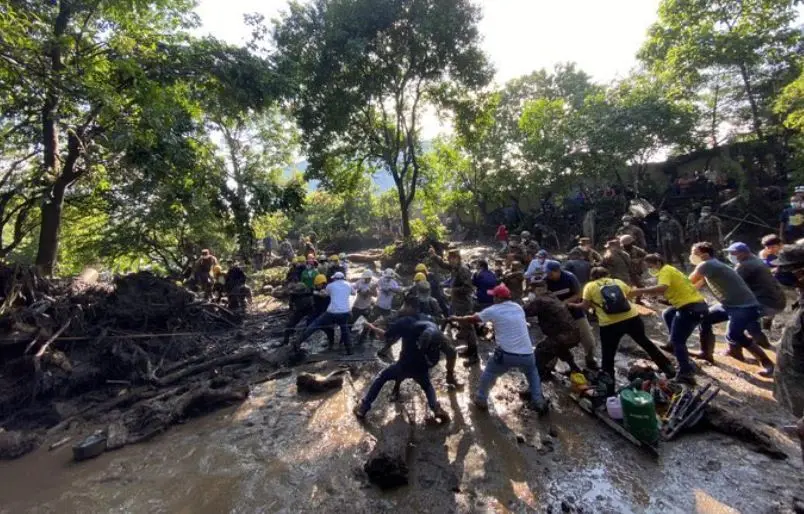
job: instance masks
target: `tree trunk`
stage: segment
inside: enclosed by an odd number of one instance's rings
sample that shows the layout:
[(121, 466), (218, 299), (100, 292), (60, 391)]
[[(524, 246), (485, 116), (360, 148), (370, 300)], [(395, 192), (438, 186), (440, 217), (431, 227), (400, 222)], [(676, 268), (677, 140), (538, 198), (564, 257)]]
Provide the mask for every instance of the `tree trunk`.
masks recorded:
[(409, 203), (407, 200), (403, 182), (395, 178), (401, 215), (401, 229), (403, 238), (407, 240), (411, 237), (410, 221), (409, 216)]
[[(59, 12), (55, 20), (52, 39), (46, 46), (46, 56), (50, 61), (51, 73), (50, 82), (41, 112), (42, 125), (43, 163), (45, 172), (56, 176), (59, 147), (57, 127), (58, 110), (60, 99), (57, 82), (64, 67), (62, 61), (62, 38), (66, 30), (71, 14), (71, 2), (61, 1), (59, 5)], [(51, 275), (55, 264), (58, 248), (58, 238), (65, 190), (69, 183), (60, 176), (56, 180), (50, 192), (50, 198), (44, 198), (41, 210), (42, 217), (38, 252), (36, 258), (36, 264), (44, 274)], [(72, 166), (76, 161), (72, 159)]]
[(409, 216), (409, 210), (407, 206), (401, 204), (401, 222), (402, 234), (404, 239), (408, 239), (412, 236), (411, 232)]
[(52, 275), (56, 261), (58, 251), (59, 235), (66, 184), (59, 181), (52, 187), (50, 198), (43, 201), (41, 208), (41, 224), (38, 251), (36, 258), (36, 264), (44, 275)]
[(743, 80), (746, 93), (749, 103), (752, 115), (752, 120), (755, 132), (760, 141), (764, 141), (764, 134), (762, 129), (762, 125), (759, 113), (759, 109), (755, 98), (753, 89), (747, 68), (744, 64), (740, 64), (740, 72)]

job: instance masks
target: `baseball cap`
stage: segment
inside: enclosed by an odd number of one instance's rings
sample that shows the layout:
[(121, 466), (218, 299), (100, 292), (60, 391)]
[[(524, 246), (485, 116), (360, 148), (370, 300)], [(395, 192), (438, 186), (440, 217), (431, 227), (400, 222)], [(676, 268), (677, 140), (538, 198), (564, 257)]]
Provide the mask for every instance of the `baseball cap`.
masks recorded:
[(543, 250), (539, 250), (536, 255), (539, 257), (547, 257), (548, 255), (547, 251)]
[(498, 298), (504, 298), (511, 299), (511, 292), (508, 287), (504, 284), (500, 284), (492, 289), (487, 291), (487, 294), (493, 297)]
[(561, 268), (561, 266), (559, 262), (554, 260), (549, 260), (545, 262), (544, 267), (545, 271), (550, 272), (554, 271), (562, 269)]
[(730, 245), (727, 250), (730, 253), (751, 253), (751, 251), (747, 244), (740, 242), (735, 242)]

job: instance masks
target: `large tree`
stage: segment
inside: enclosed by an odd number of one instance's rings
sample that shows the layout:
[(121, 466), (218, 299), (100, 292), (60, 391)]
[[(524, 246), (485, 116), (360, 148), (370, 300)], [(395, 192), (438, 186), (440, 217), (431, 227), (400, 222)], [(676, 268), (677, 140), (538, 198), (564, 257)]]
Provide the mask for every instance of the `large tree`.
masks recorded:
[(307, 172), (310, 179), (326, 176), (327, 161), (333, 158), (369, 163), (387, 171), (394, 180), (402, 221), (402, 234), (410, 237), (410, 208), (415, 198), (421, 174), (421, 128), (426, 106), (444, 106), (452, 92), (458, 89), (471, 90), (484, 86), (491, 78), (490, 69), (480, 48), (478, 29), (479, 9), (469, 0), (316, 0), (308, 3), (291, 2), (289, 11), (277, 22), (274, 32), (279, 70), (297, 89), (293, 107), (301, 129), (310, 165)]
[[(269, 105), (278, 97), (277, 81), (268, 62), (250, 55), (245, 49), (228, 46), (213, 40), (194, 40), (187, 31), (196, 24), (193, 0), (55, 0), (50, 3), (30, 0), (8, 0), (0, 14), (0, 105), (3, 136), (0, 140), (0, 153), (10, 160), (4, 169), (12, 171), (5, 192), (16, 196), (10, 206), (26, 216), (32, 204), (39, 206), (39, 229), (36, 262), (46, 273), (52, 273), (57, 256), (64, 203), (71, 193), (85, 194), (98, 182), (131, 182), (130, 177), (161, 169), (153, 154), (147, 156), (142, 149), (160, 146), (162, 150), (191, 151), (194, 139), (205, 139), (206, 130), (199, 123), (203, 110), (215, 106), (237, 114)], [(191, 138), (186, 149), (170, 136)], [(160, 179), (156, 172), (146, 183)], [(148, 201), (147, 197), (138, 197), (135, 202)], [(17, 215), (23, 222), (29, 217)]]
[[(663, 0), (659, 9), (659, 19), (649, 30), (649, 38), (638, 55), (651, 69), (676, 85), (678, 94), (705, 92), (715, 100), (712, 125), (719, 126), (717, 105), (731, 104), (734, 116), (724, 121), (734, 126), (748, 125), (758, 139), (765, 140), (768, 124), (776, 124), (772, 117), (772, 102), (775, 95), (796, 74), (795, 65), (797, 56), (800, 51), (801, 31), (794, 27), (797, 0)], [(741, 87), (730, 87), (736, 82)], [(743, 109), (732, 107), (742, 105)]]

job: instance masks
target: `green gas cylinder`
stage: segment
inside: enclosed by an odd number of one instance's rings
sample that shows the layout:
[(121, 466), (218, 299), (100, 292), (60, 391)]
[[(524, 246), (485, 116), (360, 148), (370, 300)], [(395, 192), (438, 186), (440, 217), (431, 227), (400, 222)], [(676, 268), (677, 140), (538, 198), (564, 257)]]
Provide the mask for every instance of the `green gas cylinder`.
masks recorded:
[(623, 390), (620, 394), (620, 398), (623, 414), (623, 420), (625, 428), (635, 437), (643, 442), (651, 444), (659, 440), (659, 429), (653, 397), (650, 393), (629, 388)]

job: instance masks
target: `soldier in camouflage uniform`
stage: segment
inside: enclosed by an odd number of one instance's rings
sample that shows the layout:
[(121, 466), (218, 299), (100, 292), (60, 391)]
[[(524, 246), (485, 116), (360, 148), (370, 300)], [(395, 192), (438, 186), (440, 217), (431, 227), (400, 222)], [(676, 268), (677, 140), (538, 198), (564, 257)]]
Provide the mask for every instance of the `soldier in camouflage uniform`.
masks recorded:
[(644, 270), (644, 259), (647, 255), (647, 252), (642, 248), (637, 246), (635, 243), (634, 237), (630, 235), (624, 235), (620, 237), (620, 243), (623, 251), (627, 253), (630, 258), (630, 284), (637, 287), (642, 287), (642, 278)]
[(541, 248), (538, 242), (532, 238), (532, 234), (528, 231), (523, 231), (521, 234), (521, 244), (524, 252), (529, 258), (533, 258), (536, 254)]
[(523, 264), (518, 261), (512, 262), (511, 271), (503, 276), (502, 281), (509, 289), (511, 292), (511, 298), (513, 302), (521, 303), (524, 293), (524, 275)]
[(660, 220), (656, 230), (656, 241), (660, 252), (667, 264), (674, 265), (674, 258), (682, 266), (682, 270), (686, 265), (686, 261), (683, 256), (684, 238), (684, 230), (680, 223), (674, 218), (669, 215), (665, 210), (660, 213)]
[[(446, 262), (431, 248), (429, 253), (435, 263), (440, 267), (451, 272), (451, 316), (468, 316), (474, 314), (474, 293), (475, 289), (472, 283), (472, 274), (468, 267), (463, 264), (459, 250), (450, 250)], [(474, 327), (462, 323), (457, 337), (466, 341), (468, 348), (461, 355), (465, 358), (464, 365), (468, 367), (479, 363), (477, 336)]]
[(571, 349), (579, 345), (581, 340), (580, 333), (569, 311), (564, 303), (552, 296), (548, 295), (546, 283), (542, 281), (537, 281), (531, 285), (531, 290), (524, 308), (527, 317), (536, 319), (545, 339), (535, 344), (536, 361), (540, 377), (544, 380), (552, 371), (557, 360), (561, 360), (567, 363), (572, 372), (581, 371), (579, 367), (574, 360)]
[(601, 265), (608, 270), (612, 278), (616, 278), (628, 284), (631, 280), (631, 262), (629, 254), (622, 250), (620, 241), (617, 239), (613, 239), (607, 242)]
[(774, 398), (800, 420), (795, 427), (787, 427), (787, 432), (798, 436), (801, 442), (802, 456), (804, 460), (804, 245), (785, 245), (774, 263), (782, 271), (792, 273), (795, 277), (800, 297), (797, 310), (785, 328), (776, 353), (777, 358), (774, 376)]
[(622, 225), (618, 230), (616, 234), (617, 236), (630, 235), (634, 238), (636, 246), (645, 249), (647, 245), (645, 235), (642, 229), (636, 225), (633, 217), (629, 215), (622, 216)]
[(712, 211), (710, 207), (706, 206), (701, 209), (701, 216), (697, 223), (697, 229), (699, 241), (705, 241), (711, 243), (717, 255), (720, 253), (723, 247), (722, 222), (717, 216), (712, 215)]
[(685, 232), (687, 239), (686, 241), (689, 246), (697, 242), (702, 241), (699, 236), (698, 231), (698, 221), (699, 217), (698, 214), (701, 208), (699, 202), (692, 205), (692, 210), (688, 212), (685, 225)]

